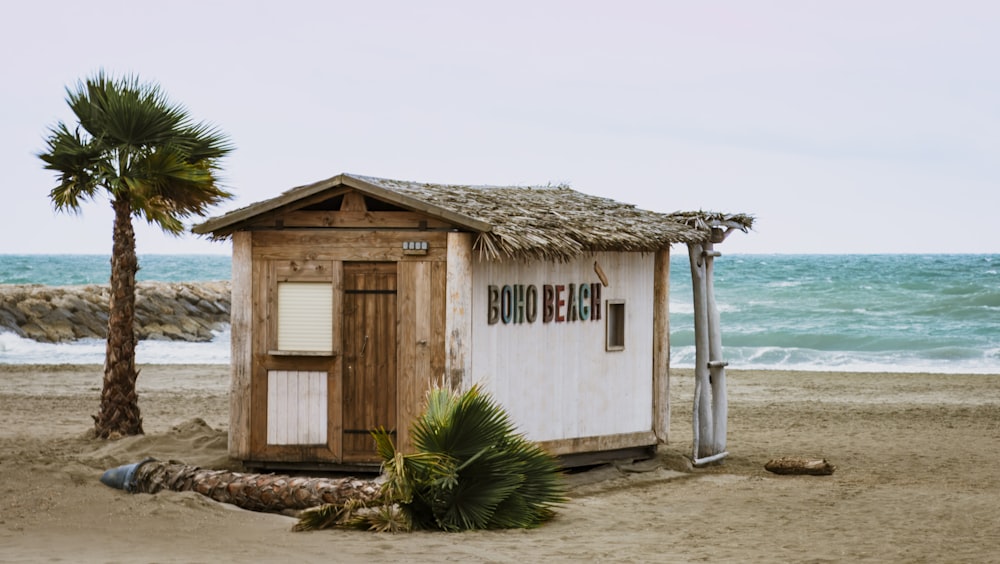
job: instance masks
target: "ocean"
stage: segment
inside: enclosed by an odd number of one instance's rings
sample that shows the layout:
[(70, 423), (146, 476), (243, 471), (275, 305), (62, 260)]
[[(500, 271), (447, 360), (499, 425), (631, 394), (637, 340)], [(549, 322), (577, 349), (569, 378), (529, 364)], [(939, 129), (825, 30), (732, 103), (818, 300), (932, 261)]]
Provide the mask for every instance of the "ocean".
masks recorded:
[[(728, 255), (724, 255), (715, 262), (715, 285), (721, 320), (724, 356), (731, 369), (766, 369), (884, 372), (1000, 373), (1000, 255)], [(98, 255), (0, 255), (0, 284), (31, 284), (60, 285), (106, 283), (109, 276), (109, 257)], [(692, 368), (694, 361), (693, 312), (690, 273), (685, 249), (677, 247), (671, 265), (671, 366)], [(229, 255), (142, 255), (138, 280), (179, 282), (229, 279), (232, 268)], [(104, 341), (88, 341), (47, 345), (0, 332), (0, 363), (103, 363)], [(208, 343), (141, 342), (137, 352), (138, 363), (159, 364), (192, 363), (225, 364), (229, 362), (229, 335), (227, 330)]]

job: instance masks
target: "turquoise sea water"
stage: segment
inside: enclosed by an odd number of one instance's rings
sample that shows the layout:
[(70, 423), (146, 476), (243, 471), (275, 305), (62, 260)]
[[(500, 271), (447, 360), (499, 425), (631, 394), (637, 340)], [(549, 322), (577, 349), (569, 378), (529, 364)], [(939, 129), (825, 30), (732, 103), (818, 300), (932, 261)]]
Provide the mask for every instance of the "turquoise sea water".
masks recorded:
[[(1000, 255), (725, 255), (716, 261), (716, 291), (722, 325), (724, 353), (731, 367), (836, 370), (1000, 373)], [(671, 322), (672, 365), (693, 364), (694, 357), (689, 268), (674, 261), (672, 265)]]
[[(107, 284), (110, 276), (110, 257), (105, 255), (94, 255), (53, 254), (49, 255), (0, 255), (0, 284), (33, 284), (56, 285)], [(138, 281), (184, 282), (202, 281), (229, 280), (231, 275), (231, 257), (227, 255), (141, 255), (139, 259)]]
[[(851, 370), (886, 372), (1000, 373), (1000, 255), (724, 255), (716, 261), (715, 285), (722, 325), (724, 354), (732, 369)], [(106, 283), (109, 276), (109, 257), (97, 255), (0, 255), (0, 284), (33, 283), (51, 285)], [(694, 361), (691, 283), (685, 250), (678, 248), (671, 266), (671, 365), (690, 368)], [(230, 279), (230, 257), (225, 255), (141, 255), (138, 280), (195, 281)], [(103, 362), (103, 343), (43, 345), (0, 333), (0, 363), (41, 362)], [(138, 361), (150, 363), (189, 362), (228, 363), (228, 335), (221, 335), (210, 344), (141, 343)]]

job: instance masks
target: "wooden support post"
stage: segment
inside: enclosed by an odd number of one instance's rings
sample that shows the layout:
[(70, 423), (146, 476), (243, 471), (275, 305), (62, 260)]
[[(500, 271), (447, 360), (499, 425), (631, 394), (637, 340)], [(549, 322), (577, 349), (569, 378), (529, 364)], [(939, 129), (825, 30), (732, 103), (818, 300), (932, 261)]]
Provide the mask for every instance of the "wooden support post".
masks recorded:
[(473, 289), (472, 280), (472, 234), (463, 232), (449, 232), (447, 238), (447, 260), (446, 289), (447, 303), (445, 327), (445, 386), (453, 392), (464, 392), (471, 386), (472, 300)]
[(711, 385), (708, 365), (709, 359), (709, 334), (708, 311), (705, 263), (702, 244), (692, 243), (688, 245), (694, 304), (694, 326), (696, 353), (695, 357), (695, 388), (693, 412), (694, 452), (694, 459), (705, 458), (717, 453), (712, 451), (714, 431), (711, 403)]
[(654, 263), (653, 362), (653, 430), (659, 443), (667, 443), (669, 439), (670, 400), (669, 359), (670, 354), (669, 343), (669, 287), (670, 253), (669, 248), (656, 252)]
[(695, 359), (695, 393), (693, 413), (694, 439), (693, 456), (696, 461), (707, 462), (722, 458), (726, 450), (727, 419), (728, 401), (726, 387), (725, 363), (722, 358), (720, 318), (714, 294), (714, 259), (721, 254), (714, 250), (712, 241), (701, 244), (688, 244), (691, 270), (694, 305)]
[[(251, 420), (253, 416), (251, 397), (251, 383), (253, 371), (253, 345), (254, 341), (253, 308), (254, 285), (252, 263), (252, 234), (247, 231), (238, 231), (232, 235), (233, 246), (231, 288), (231, 371), (228, 448), (229, 456), (235, 459), (247, 459), (251, 454)], [(260, 325), (255, 329), (260, 332)]]

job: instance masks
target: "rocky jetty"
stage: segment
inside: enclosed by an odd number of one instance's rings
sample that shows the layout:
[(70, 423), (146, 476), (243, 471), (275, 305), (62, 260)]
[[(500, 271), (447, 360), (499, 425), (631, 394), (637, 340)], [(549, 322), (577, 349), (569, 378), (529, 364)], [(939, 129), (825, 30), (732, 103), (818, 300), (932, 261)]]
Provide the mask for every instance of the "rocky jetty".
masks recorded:
[[(93, 284), (72, 286), (18, 285), (0, 285), (0, 331), (6, 331), (41, 342), (61, 342), (89, 338), (107, 338), (109, 286)], [(229, 281), (190, 283), (141, 282), (137, 284), (135, 329), (139, 339), (194, 341), (210, 341), (214, 330), (222, 329), (230, 323), (231, 290)]]

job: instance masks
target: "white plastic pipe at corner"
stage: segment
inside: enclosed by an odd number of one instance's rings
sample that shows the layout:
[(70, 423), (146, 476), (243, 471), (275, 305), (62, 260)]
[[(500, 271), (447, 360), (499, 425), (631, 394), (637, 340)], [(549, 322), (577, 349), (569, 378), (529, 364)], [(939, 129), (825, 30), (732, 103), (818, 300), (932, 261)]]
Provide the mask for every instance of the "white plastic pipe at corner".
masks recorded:
[(692, 463), (695, 467), (699, 467), (716, 461), (721, 460), (728, 456), (728, 450), (720, 453), (710, 456), (698, 459), (697, 458), (692, 461)]

